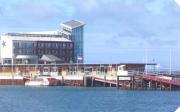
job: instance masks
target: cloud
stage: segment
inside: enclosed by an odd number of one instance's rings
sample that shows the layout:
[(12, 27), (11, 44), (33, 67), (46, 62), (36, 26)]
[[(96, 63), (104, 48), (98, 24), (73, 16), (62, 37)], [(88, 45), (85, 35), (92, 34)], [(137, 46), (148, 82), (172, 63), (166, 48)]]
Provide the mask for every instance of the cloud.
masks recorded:
[(88, 12), (93, 10), (98, 7), (99, 3), (98, 5), (99, 2), (96, 0), (89, 0), (83, 1), (85, 0), (80, 0), (79, 5), (81, 5), (81, 7), (83, 10), (84, 11)]
[(173, 40), (169, 39), (170, 40), (155, 39), (150, 39), (147, 41), (150, 46), (164, 47), (174, 47), (180, 44), (179, 43), (177, 40)]
[(3, 16), (3, 10), (0, 6), (0, 15)]
[(118, 38), (122, 38), (126, 37), (135, 38), (141, 38), (145, 39), (146, 38), (150, 38), (156, 34), (154, 34), (152, 33), (143, 29), (135, 28), (131, 27), (127, 27), (129, 28), (122, 28), (119, 32), (117, 36), (114, 37)]
[(177, 4), (178, 5), (180, 6), (180, 0), (174, 0)]
[[(143, 49), (148, 46), (149, 47), (156, 47), (160, 48), (167, 47), (176, 47), (180, 45), (178, 40), (180, 40), (180, 27), (179, 23), (180, 17), (180, 8), (174, 0), (110, 0), (45, 0), (10, 0), (12, 1), (5, 0), (1, 0), (0, 3), (0, 33), (9, 32), (14, 32), (18, 31), (23, 32), (34, 31), (51, 30), (55, 30), (59, 29), (60, 23), (70, 19), (78, 19), (86, 23), (85, 30), (85, 54), (92, 54), (93, 57), (95, 53), (100, 55), (99, 58), (92, 58), (96, 61), (100, 59), (102, 60), (108, 60), (108, 58), (101, 58), (103, 54), (109, 57), (114, 51), (115, 48), (116, 57), (120, 57), (123, 51), (120, 49), (129, 49), (134, 48)], [(115, 60), (118, 58), (114, 58)]]

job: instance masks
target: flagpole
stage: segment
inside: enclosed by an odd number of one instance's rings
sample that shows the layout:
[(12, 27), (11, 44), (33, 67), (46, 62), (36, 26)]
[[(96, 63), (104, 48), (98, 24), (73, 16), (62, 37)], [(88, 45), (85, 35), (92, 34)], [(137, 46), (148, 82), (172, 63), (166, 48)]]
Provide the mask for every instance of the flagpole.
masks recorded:
[(148, 49), (146, 47), (145, 52), (145, 73), (147, 76), (147, 68), (148, 56)]
[(172, 70), (172, 49), (170, 48), (169, 54), (170, 52), (169, 57), (169, 65), (170, 63), (169, 68), (169, 73), (171, 76)]
[(78, 55), (77, 57), (77, 76), (78, 74)]
[(14, 81), (13, 68), (13, 55), (12, 58), (12, 63), (11, 61), (12, 67), (12, 77), (13, 81), (12, 81), (12, 86), (14, 83), (13, 82)]

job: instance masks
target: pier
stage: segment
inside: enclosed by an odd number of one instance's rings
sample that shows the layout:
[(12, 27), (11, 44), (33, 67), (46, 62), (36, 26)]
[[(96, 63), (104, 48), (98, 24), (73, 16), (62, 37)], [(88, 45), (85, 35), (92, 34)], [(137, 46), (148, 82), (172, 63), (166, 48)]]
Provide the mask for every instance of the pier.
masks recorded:
[[(108, 79), (107, 78), (106, 76), (102, 77), (96, 76), (90, 76), (86, 77), (85, 85), (83, 86), (88, 87), (115, 87), (124, 89), (135, 90), (171, 90), (180, 90), (180, 76), (176, 76), (158, 75), (154, 75), (150, 74), (152, 75), (143, 75), (125, 76), (117, 76), (117, 80), (116, 78), (112, 77)], [(128, 80), (122, 80), (122, 78), (126, 78)]]
[[(151, 66), (155, 66), (156, 64), (131, 63), (121, 63), (119, 64), (64, 64), (38, 64), (34, 65), (30, 64), (26, 65), (27, 64), (15, 65), (2, 65), (0, 68), (0, 85), (24, 85), (28, 82), (29, 83), (33, 81), (37, 84), (41, 81), (42, 81), (41, 85), (58, 86), (71, 86), (92, 87), (114, 87), (123, 89), (138, 90), (180, 90), (180, 74), (179, 72), (171, 74), (167, 74), (166, 72), (158, 72), (154, 71), (149, 72), (145, 71), (145, 66), (149, 65)], [(43, 84), (42, 78), (46, 78), (48, 83), (44, 83)]]

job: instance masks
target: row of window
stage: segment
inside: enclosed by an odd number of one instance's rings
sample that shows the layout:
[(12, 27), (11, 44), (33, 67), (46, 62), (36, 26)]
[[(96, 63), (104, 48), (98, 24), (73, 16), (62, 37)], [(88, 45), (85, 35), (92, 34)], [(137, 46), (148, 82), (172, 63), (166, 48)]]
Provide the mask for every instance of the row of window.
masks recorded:
[(15, 41), (14, 43), (14, 47), (17, 48), (34, 48), (36, 44), (35, 42), (29, 42), (19, 41)]
[(37, 54), (54, 54), (58, 55), (56, 54), (63, 55), (73, 55), (73, 54), (72, 50), (58, 50), (60, 51), (56, 50), (39, 50), (38, 49)]
[(38, 43), (38, 48), (48, 48), (57, 49), (61, 48), (66, 49), (64, 48), (72, 49), (73, 48), (73, 44), (71, 43)]
[(17, 55), (31, 55), (35, 54), (35, 50), (29, 49), (28, 50), (26, 49), (22, 50), (24, 49), (20, 49), (18, 50), (14, 50), (14, 54)]
[(62, 55), (73, 55), (73, 51), (71, 50), (45, 50), (47, 49), (43, 50), (36, 50), (38, 51), (31, 49), (15, 49), (14, 52), (15, 55), (19, 55), (17, 54), (22, 55), (26, 55), (41, 54), (54, 54), (59, 55), (57, 54)]
[(72, 49), (73, 47), (73, 43), (65, 42), (64, 43), (60, 42), (57, 43), (53, 42), (31, 42), (19, 41), (15, 41), (14, 44), (14, 48), (36, 48), (36, 46), (39, 48), (50, 48), (54, 49), (52, 48), (56, 49), (63, 48), (63, 49), (67, 48), (68, 49)]

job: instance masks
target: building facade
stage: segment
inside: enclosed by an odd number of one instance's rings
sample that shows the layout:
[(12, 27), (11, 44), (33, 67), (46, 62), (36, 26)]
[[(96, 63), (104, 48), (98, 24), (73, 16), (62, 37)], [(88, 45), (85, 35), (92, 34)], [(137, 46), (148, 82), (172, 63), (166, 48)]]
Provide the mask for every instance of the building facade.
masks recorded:
[(84, 61), (84, 42), (83, 44), (84, 38), (84, 25), (86, 25), (82, 22), (75, 20), (70, 20), (72, 21), (68, 21), (60, 25), (64, 26), (63, 27), (63, 28), (62, 32), (66, 34), (70, 35), (71, 40), (74, 42), (74, 62), (77, 63), (83, 63)]
[(12, 64), (10, 63), (17, 64), (21, 64), (30, 63), (30, 64), (41, 63), (83, 63), (84, 59), (83, 48), (83, 28), (85, 24), (76, 20), (72, 20), (62, 23), (61, 25), (63, 26), (61, 30), (57, 31), (49, 32), (44, 32), (24, 33), (8, 33), (1, 36), (1, 63), (4, 64)]
[[(40, 34), (31, 34), (13, 33), (9, 33), (2, 36), (1, 37), (1, 44), (2, 42), (1, 50), (1, 54), (2, 64), (12, 64), (10, 63), (17, 64), (31, 64), (47, 62), (52, 63), (52, 62), (57, 63), (70, 63), (68, 62), (73, 61), (74, 56), (73, 49), (74, 48), (73, 43), (71, 40), (60, 35)], [(42, 59), (43, 55), (51, 56), (49, 60)], [(57, 61), (55, 60), (53, 59), (57, 59)]]

